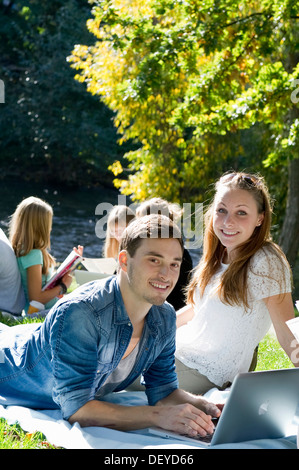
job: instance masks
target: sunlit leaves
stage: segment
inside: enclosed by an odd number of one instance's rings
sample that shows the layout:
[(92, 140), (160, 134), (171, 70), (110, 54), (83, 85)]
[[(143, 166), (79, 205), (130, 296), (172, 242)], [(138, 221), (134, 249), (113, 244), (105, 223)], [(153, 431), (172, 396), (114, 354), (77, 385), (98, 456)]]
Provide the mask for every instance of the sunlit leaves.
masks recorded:
[(99, 96), (115, 113), (115, 124), (121, 136), (120, 143), (132, 139), (139, 143), (139, 149), (126, 155), (129, 167), (122, 172), (116, 163), (116, 185), (136, 199), (159, 195), (179, 201), (186, 197), (193, 198), (194, 188), (209, 184), (210, 165), (217, 167), (217, 163), (233, 157), (232, 151), (238, 144), (238, 138), (227, 135), (263, 122), (270, 128), (274, 136), (269, 145), (268, 162), (276, 162), (284, 155), (283, 160), (289, 158), (298, 141), (298, 131), (290, 112), (293, 105), (290, 99), (291, 83), (299, 76), (293, 58), (298, 52), (298, 21), (295, 0), (261, 0), (257, 1), (217, 0), (126, 0), (92, 1), (94, 18), (88, 22), (88, 26), (98, 40), (93, 47), (77, 46), (70, 60), (78, 72), (78, 79), (85, 82), (89, 91)]

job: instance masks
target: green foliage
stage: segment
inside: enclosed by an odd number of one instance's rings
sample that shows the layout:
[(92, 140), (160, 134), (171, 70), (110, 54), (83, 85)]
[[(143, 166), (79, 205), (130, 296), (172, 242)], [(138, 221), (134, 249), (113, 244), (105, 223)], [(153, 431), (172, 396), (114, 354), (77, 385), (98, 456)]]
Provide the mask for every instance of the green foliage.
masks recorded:
[[(78, 72), (76, 79), (86, 83), (88, 91), (97, 96), (115, 113), (115, 124), (122, 137), (119, 142), (135, 139), (140, 148), (126, 154), (129, 164), (126, 170), (117, 161), (111, 167), (116, 177), (115, 185), (138, 200), (157, 195), (180, 202), (198, 200), (204, 191), (220, 172), (231, 167), (250, 167), (255, 170), (263, 169), (262, 164), (278, 168), (298, 154), (298, 125), (295, 106), (291, 101), (292, 85), (299, 72), (296, 60), (298, 52), (298, 27), (297, 4), (295, 0), (256, 1), (216, 0), (151, 0), (102, 0), (93, 2), (93, 18), (88, 21), (89, 30), (98, 38), (93, 46), (76, 46), (70, 59), (72, 65)], [(257, 126), (258, 135), (262, 125), (268, 140), (262, 141), (257, 155), (250, 157), (250, 146), (244, 149), (241, 142), (247, 139), (245, 130)], [(271, 182), (272, 171), (266, 169)]]

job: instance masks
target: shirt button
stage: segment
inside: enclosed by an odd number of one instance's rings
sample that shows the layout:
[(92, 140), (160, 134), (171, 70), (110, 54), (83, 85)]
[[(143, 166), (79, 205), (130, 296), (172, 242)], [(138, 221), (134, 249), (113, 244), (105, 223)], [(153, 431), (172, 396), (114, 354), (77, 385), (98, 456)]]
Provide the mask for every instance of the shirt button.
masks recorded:
[(131, 326), (131, 322), (130, 323), (129, 321), (128, 326)]

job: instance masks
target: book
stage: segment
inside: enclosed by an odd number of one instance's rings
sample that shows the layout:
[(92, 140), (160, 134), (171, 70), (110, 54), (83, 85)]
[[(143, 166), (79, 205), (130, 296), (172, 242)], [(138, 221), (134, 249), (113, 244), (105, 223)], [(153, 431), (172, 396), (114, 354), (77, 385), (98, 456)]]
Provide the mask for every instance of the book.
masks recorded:
[(112, 258), (83, 258), (81, 262), (84, 267), (85, 267), (87, 271), (95, 273), (99, 273), (112, 274), (116, 271), (117, 267), (117, 262), (114, 258), (110, 257)]
[(83, 258), (81, 263), (86, 270), (76, 269), (74, 273), (77, 284), (81, 285), (91, 281), (102, 279), (110, 276), (116, 273), (118, 264), (114, 258)]
[(42, 291), (44, 291), (53, 288), (57, 285), (58, 285), (64, 275), (71, 270), (72, 270), (82, 261), (82, 257), (79, 255), (73, 250), (72, 251), (63, 262), (59, 267), (51, 278), (45, 285), (42, 289)]

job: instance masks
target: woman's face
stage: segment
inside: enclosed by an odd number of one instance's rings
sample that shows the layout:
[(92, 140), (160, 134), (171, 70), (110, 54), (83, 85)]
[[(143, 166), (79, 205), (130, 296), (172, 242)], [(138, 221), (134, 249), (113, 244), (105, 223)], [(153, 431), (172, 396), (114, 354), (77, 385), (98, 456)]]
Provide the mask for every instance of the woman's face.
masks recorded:
[(126, 225), (124, 224), (119, 223), (115, 223), (110, 232), (110, 236), (114, 238), (119, 242), (120, 242), (121, 238), (123, 233), (126, 228)]
[(248, 191), (241, 189), (234, 189), (224, 186), (217, 192), (214, 203), (213, 216), (213, 228), (216, 235), (222, 244), (227, 250), (228, 260), (226, 261), (231, 262), (231, 253), (235, 248), (249, 239), (257, 226), (261, 225), (264, 215), (258, 213), (258, 209), (257, 204), (252, 194)]

